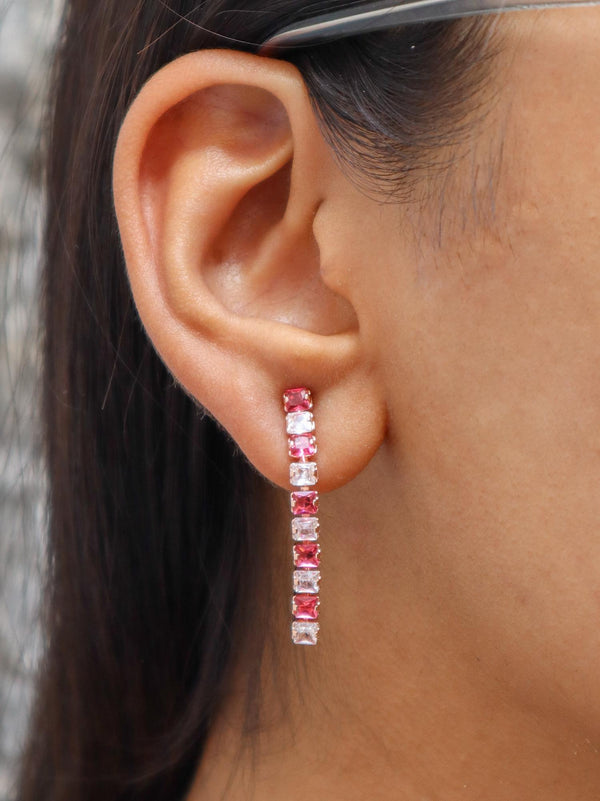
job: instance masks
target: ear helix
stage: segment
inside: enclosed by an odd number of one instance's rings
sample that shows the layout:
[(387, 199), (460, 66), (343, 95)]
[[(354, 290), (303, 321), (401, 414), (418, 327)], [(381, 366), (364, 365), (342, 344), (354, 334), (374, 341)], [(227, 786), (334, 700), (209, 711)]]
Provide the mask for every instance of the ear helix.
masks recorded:
[(296, 644), (317, 645), (320, 627), (317, 621), (319, 613), (320, 554), (318, 508), (319, 502), (318, 491), (314, 488), (318, 481), (317, 464), (311, 459), (318, 453), (314, 433), (315, 425), (312, 411), (313, 403), (311, 391), (303, 386), (285, 390), (283, 396), (284, 410), (286, 414), (286, 429), (289, 436), (288, 451), (291, 458), (297, 460), (290, 463), (290, 483), (293, 488), (290, 499), (293, 517), (291, 522), (292, 538), (294, 542), (292, 552), (294, 568), (293, 579), (292, 615), (294, 619), (291, 626), (292, 642)]

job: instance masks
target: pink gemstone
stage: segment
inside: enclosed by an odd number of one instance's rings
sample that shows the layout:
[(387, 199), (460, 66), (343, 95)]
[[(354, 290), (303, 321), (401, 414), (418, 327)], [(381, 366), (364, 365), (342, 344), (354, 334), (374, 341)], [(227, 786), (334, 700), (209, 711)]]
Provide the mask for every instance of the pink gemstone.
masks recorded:
[(300, 568), (315, 568), (319, 567), (320, 561), (320, 548), (318, 542), (303, 542), (294, 544), (293, 549), (293, 558), (295, 567)]
[(286, 413), (298, 411), (307, 411), (313, 408), (311, 393), (307, 388), (293, 388), (285, 391), (283, 396), (284, 404), (284, 408)]
[(316, 620), (318, 617), (319, 597), (315, 595), (298, 594), (293, 596), (292, 611), (293, 614), (296, 619), (307, 620)]
[(318, 509), (318, 491), (298, 491), (296, 492), (291, 492), (291, 510), (294, 515), (312, 515), (317, 513)]
[(294, 458), (301, 458), (315, 455), (317, 451), (315, 436), (297, 435), (299, 436), (293, 436), (288, 439), (289, 447), (289, 455)]

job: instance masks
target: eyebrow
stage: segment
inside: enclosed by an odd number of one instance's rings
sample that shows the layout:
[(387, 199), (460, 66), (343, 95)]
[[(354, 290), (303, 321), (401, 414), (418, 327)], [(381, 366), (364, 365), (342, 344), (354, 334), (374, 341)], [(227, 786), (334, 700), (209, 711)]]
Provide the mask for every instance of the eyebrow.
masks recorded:
[(519, 10), (577, 6), (591, 6), (600, 4), (600, 0), (414, 0), (402, 3), (380, 0), (312, 17), (281, 29), (267, 39), (260, 48), (261, 54), (268, 54), (276, 50), (316, 45), (337, 39), (381, 30), (402, 24), (447, 20), (470, 16)]

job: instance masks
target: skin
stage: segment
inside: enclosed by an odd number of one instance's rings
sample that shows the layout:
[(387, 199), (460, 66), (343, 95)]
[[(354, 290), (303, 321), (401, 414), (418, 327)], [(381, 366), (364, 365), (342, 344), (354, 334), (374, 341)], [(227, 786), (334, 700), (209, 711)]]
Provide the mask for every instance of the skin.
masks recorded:
[[(299, 72), (286, 63), (228, 51), (192, 53), (155, 74), (133, 103), (121, 130), (114, 165), (115, 203), (132, 290), (145, 327), (173, 375), (227, 427), (249, 459), (275, 486), (267, 531), (278, 560), (277, 608), (283, 610), (273, 635), (283, 687), (264, 669), (264, 725), (254, 737), (256, 760), (237, 750), (242, 713), (245, 654), (239, 656), (226, 703), (217, 718), (187, 799), (372, 801), (591, 801), (600, 795), (600, 432), (600, 47), (599, 8), (516, 13), (499, 20), (504, 44), (496, 62), (488, 114), (451, 170), (405, 204), (386, 204), (348, 179), (321, 136)], [(300, 383), (313, 388), (319, 450), (323, 562), (321, 641), (316, 649), (293, 648), (289, 643), (288, 463), (280, 391)]]

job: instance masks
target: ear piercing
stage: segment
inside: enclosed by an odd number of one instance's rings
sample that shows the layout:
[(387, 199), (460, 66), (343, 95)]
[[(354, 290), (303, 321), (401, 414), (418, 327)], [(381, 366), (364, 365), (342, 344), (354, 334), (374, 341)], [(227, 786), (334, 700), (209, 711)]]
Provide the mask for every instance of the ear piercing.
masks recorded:
[(283, 395), (289, 455), (294, 461), (290, 462), (291, 505), (292, 514), (291, 527), (293, 546), (292, 552), (294, 569), (293, 580), (292, 614), (294, 619), (291, 625), (292, 643), (306, 645), (316, 645), (320, 628), (318, 623), (320, 570), (319, 521), (317, 515), (319, 502), (318, 493), (314, 488), (318, 481), (317, 464), (310, 459), (318, 452), (314, 433), (313, 401), (310, 390), (304, 387), (287, 389)]

